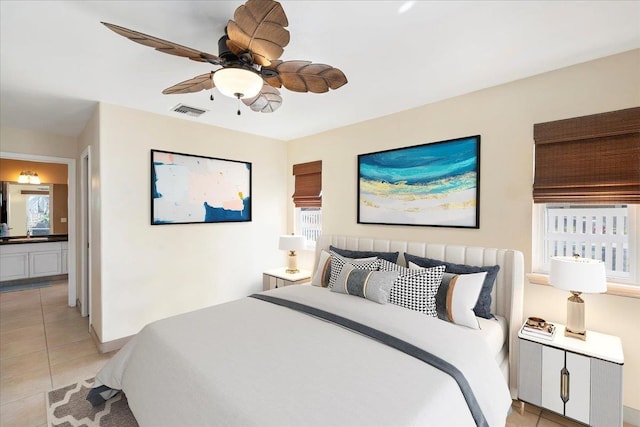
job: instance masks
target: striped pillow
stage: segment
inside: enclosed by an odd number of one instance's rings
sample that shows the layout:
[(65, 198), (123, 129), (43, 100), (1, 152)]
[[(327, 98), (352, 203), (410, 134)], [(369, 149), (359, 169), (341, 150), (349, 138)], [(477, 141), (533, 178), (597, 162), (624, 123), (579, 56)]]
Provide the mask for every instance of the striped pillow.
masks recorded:
[(385, 304), (388, 302), (390, 291), (399, 272), (391, 271), (376, 271), (357, 269), (352, 263), (346, 263), (343, 267), (331, 291), (351, 295), (362, 297), (381, 304)]

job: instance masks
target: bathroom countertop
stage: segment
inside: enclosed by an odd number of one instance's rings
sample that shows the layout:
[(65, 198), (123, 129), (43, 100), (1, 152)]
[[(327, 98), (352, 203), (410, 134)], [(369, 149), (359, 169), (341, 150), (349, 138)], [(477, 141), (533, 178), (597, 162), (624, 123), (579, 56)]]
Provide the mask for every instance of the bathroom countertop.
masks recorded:
[(57, 235), (39, 236), (30, 237), (22, 236), (14, 236), (4, 237), (0, 238), (0, 245), (5, 245), (9, 244), (12, 245), (16, 244), (35, 243), (59, 242), (64, 241), (68, 241), (68, 234), (55, 234)]

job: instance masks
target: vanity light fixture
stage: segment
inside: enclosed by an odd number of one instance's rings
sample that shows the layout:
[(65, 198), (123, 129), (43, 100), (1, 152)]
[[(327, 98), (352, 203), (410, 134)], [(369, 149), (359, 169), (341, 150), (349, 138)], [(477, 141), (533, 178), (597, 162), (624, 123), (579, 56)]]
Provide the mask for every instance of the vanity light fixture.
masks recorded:
[(41, 182), (39, 177), (37, 173), (33, 171), (29, 170), (25, 171), (24, 169), (20, 174), (18, 178), (18, 183), (23, 184), (40, 184)]

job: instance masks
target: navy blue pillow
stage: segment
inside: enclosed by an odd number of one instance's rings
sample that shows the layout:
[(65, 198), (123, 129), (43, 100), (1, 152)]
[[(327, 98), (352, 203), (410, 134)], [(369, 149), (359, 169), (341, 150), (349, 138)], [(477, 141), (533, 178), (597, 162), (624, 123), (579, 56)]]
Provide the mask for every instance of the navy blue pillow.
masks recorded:
[(460, 274), (465, 274), (483, 272), (487, 272), (478, 300), (474, 308), (474, 312), (477, 316), (489, 319), (493, 318), (491, 311), (491, 294), (500, 266), (497, 265), (480, 267), (446, 262), (435, 259), (420, 257), (406, 253), (404, 255), (407, 263), (411, 262), (421, 267), (428, 268), (441, 265), (445, 265), (445, 271), (449, 273)]
[(331, 245), (329, 249), (345, 257), (355, 259), (363, 258), (376, 257), (386, 260), (393, 263), (397, 263), (399, 252), (386, 252), (364, 251), (357, 251), (337, 248)]

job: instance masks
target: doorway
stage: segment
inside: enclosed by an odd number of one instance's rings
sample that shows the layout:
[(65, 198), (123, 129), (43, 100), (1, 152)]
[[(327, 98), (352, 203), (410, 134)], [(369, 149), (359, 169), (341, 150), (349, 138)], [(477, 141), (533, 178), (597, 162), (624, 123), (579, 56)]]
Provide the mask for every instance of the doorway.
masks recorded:
[(76, 248), (77, 244), (76, 201), (76, 159), (17, 153), (0, 152), (0, 158), (46, 163), (61, 163), (67, 165), (68, 191), (67, 203), (68, 205), (68, 300), (68, 306), (72, 307), (76, 306), (77, 296), (77, 291)]

